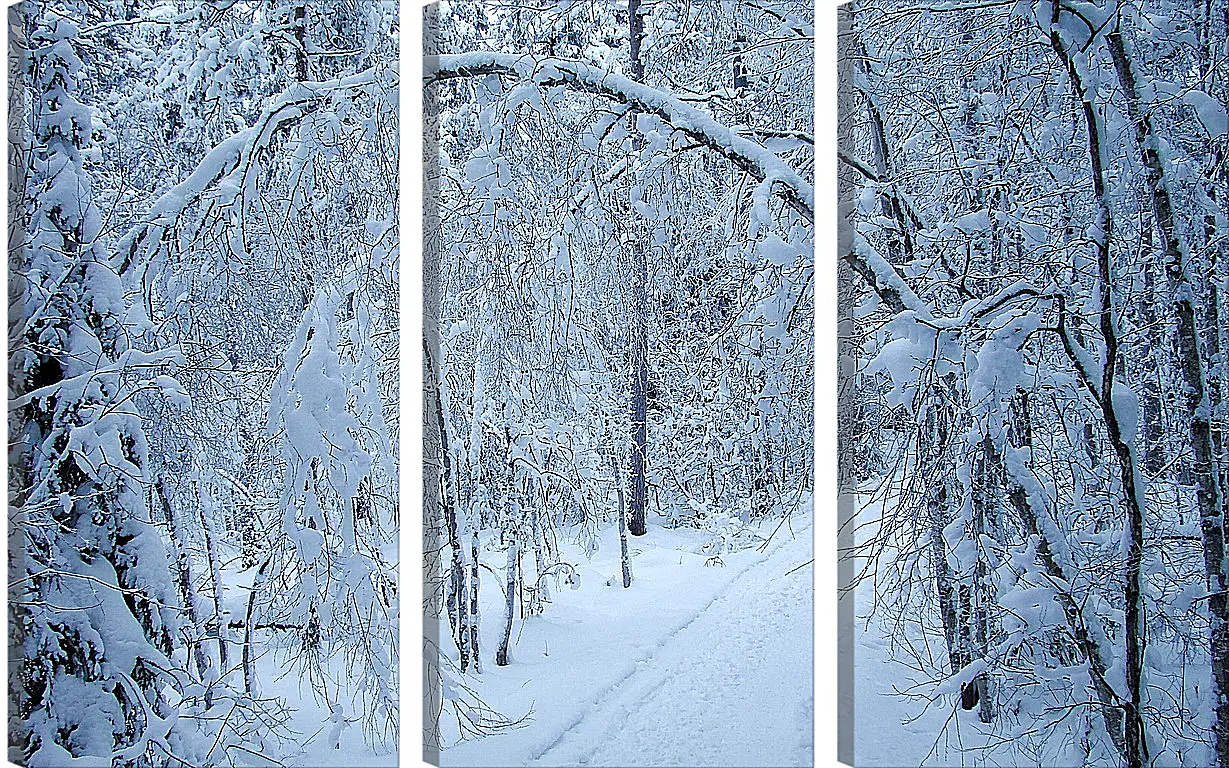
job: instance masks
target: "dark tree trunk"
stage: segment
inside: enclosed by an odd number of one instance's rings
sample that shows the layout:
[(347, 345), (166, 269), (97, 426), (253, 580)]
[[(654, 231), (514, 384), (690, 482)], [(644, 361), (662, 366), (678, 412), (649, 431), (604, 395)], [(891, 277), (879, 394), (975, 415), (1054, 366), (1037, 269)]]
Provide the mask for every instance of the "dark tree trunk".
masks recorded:
[[(192, 636), (189, 643), (199, 679), (203, 681), (207, 679), (206, 673), (209, 668), (209, 661), (202, 642), (204, 627), (197, 604), (196, 595), (191, 573), (191, 564), (184, 541), (182, 531), (172, 503), (167, 495), (163, 480), (159, 477), (154, 486), (155, 493), (163, 510), (168, 526), (168, 534), (173, 550), (174, 558), (173, 567), (181, 600), (187, 612), (189, 622), (192, 628)], [(207, 687), (205, 695), (206, 708), (212, 707), (212, 689)]]
[(301, 1), (294, 5), (292, 12), (292, 27), (295, 44), (294, 56), (295, 68), (295, 75), (298, 82), (307, 82), (309, 78), (309, 72), (307, 50), (306, 7), (306, 3)]
[(917, 436), (920, 476), (925, 478), (926, 513), (930, 536), (930, 559), (939, 603), (940, 615), (948, 654), (950, 671), (955, 674), (968, 662), (963, 653), (963, 630), (960, 616), (962, 600), (947, 555), (947, 547), (944, 530), (952, 518), (948, 490), (942, 466), (950, 426), (948, 413), (937, 385), (932, 384), (925, 409), (925, 415)]
[(480, 620), (479, 605), (480, 573), (479, 550), (479, 541), (477, 531), (472, 533), (471, 546), (471, 561), (469, 622), (470, 646), (474, 664), (475, 672), (482, 673), (482, 668), (479, 643)]
[[(1162, 398), (1161, 367), (1154, 356), (1146, 356), (1144, 361), (1145, 371), (1141, 385), (1140, 397), (1143, 431), (1141, 448), (1143, 452), (1143, 470), (1154, 478), (1161, 473), (1166, 463), (1166, 453), (1164, 443), (1165, 432), (1162, 417)], [(1144, 227), (1141, 232), (1141, 249), (1143, 253), (1143, 289), (1139, 304), (1140, 319), (1146, 334), (1148, 348), (1159, 350), (1164, 347), (1164, 338), (1158, 319), (1156, 307), (1159, 299), (1153, 265), (1155, 252), (1151, 227)]]
[(1074, 94), (1079, 102), (1087, 137), (1093, 192), (1096, 203), (1094, 240), (1098, 278), (1099, 329), (1105, 348), (1100, 380), (1084, 368), (1068, 342), (1067, 351), (1077, 368), (1081, 380), (1099, 406), (1109, 440), (1117, 457), (1126, 515), (1125, 538), (1126, 559), (1124, 576), (1125, 674), (1128, 689), (1122, 706), (1124, 713), (1126, 760), (1128, 768), (1141, 768), (1148, 760), (1148, 747), (1142, 711), (1144, 619), (1142, 608), (1143, 489), (1138, 487), (1132, 447), (1123, 436), (1114, 404), (1114, 378), (1119, 361), (1110, 246), (1113, 230), (1113, 219), (1109, 202), (1103, 158), (1108, 135), (1094, 103), (1094, 98), (1071, 53), (1062, 41), (1059, 31), (1060, 4), (1054, 3), (1051, 14), (1050, 43), (1065, 68)]
[(1194, 461), (1193, 471), (1203, 542), (1205, 569), (1209, 592), (1208, 609), (1212, 675), (1211, 699), (1214, 703), (1212, 726), (1218, 765), (1229, 766), (1229, 602), (1226, 595), (1227, 586), (1224, 535), (1224, 511), (1214, 461), (1209, 409), (1205, 401), (1208, 388), (1200, 352), (1193, 292), (1186, 255), (1174, 223), (1173, 210), (1164, 170), (1157, 148), (1158, 139), (1149, 114), (1141, 109), (1135, 76), (1120, 30), (1115, 29), (1106, 38), (1119, 82), (1125, 95), (1128, 115), (1135, 128), (1135, 143), (1145, 170), (1155, 224), (1164, 248), (1166, 273), (1171, 293), (1171, 307), (1176, 323), (1178, 354)]
[(461, 672), (468, 671), (470, 635), (466, 601), (464, 553), (458, 536), (456, 498), (453, 487), (454, 477), (448, 440), (447, 424), (443, 411), (443, 385), (438, 366), (431, 349), (424, 337), (424, 354), (434, 394), (432, 405), (440, 442), (440, 457), (442, 461), (440, 504), (444, 519), (449, 546), (452, 552), (445, 603), (452, 632), (458, 649)]
[[(647, 304), (647, 255), (643, 238), (632, 235), (631, 242), (633, 266), (633, 305), (632, 376), (631, 387), (632, 449), (629, 473), (631, 489), (630, 510), (627, 526), (632, 536), (646, 535), (647, 481), (647, 403), (648, 381)], [(641, 56), (641, 47), (643, 35), (643, 19), (640, 0), (628, 0), (630, 54), (629, 77), (634, 81), (642, 83), (644, 79), (644, 68)], [(643, 145), (642, 138), (634, 141), (633, 152), (639, 152)]]

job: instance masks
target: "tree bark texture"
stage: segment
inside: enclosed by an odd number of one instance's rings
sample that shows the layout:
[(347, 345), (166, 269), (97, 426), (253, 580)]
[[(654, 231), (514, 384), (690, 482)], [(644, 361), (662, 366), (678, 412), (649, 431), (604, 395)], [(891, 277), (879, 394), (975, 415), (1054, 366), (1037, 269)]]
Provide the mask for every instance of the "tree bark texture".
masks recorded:
[(1220, 766), (1229, 766), (1229, 602), (1226, 595), (1227, 588), (1224, 536), (1224, 511), (1214, 463), (1207, 384), (1200, 352), (1195, 309), (1186, 253), (1174, 223), (1173, 210), (1163, 164), (1157, 151), (1157, 137), (1150, 115), (1142, 106), (1133, 67), (1120, 30), (1115, 28), (1106, 38), (1116, 73), (1126, 99), (1127, 113), (1135, 127), (1135, 143), (1143, 165), (1155, 224), (1163, 245), (1165, 270), (1171, 294), (1171, 310), (1175, 319), (1180, 372), (1184, 386), (1190, 439), (1194, 456), (1193, 469), (1209, 592), (1208, 605), (1210, 648), (1211, 652), (1214, 750)]

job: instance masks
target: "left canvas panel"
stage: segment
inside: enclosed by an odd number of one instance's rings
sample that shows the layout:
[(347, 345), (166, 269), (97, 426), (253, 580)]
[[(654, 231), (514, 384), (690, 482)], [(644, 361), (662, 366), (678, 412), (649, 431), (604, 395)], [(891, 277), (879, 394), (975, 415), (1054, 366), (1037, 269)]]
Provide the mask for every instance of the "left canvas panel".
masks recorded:
[(398, 462), (397, 4), (349, 0), (64, 0), (20, 3), (9, 11), (9, 761), (28, 766), (260, 766), (393, 765), (397, 764)]

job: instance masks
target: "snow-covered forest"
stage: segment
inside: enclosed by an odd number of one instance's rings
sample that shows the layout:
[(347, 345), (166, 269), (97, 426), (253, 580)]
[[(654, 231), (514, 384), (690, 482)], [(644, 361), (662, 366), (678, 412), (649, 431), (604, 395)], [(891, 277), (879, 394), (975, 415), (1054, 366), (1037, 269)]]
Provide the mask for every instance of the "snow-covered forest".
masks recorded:
[(841, 753), (862, 765), (1229, 766), (1229, 611), (1226, 592), (1225, 512), (1229, 487), (1226, 435), (1229, 337), (1229, 178), (1226, 100), (1229, 89), (1229, 5), (1223, 0), (1029, 0), (953, 2), (858, 0), (840, 12), (840, 390), (841, 578), (853, 623), (843, 626), (855, 669), (853, 738)]
[(398, 30), (396, 3), (343, 0), (27, 0), (10, 10), (9, 218), (9, 760), (28, 766), (230, 766), (394, 764), (398, 728), (397, 652)]
[(426, 758), (447, 765), (811, 765), (811, 537), (813, 358), (813, 30), (810, 4), (791, 0), (585, 0), (543, 4), (458, 0), (430, 5), (425, 15), (424, 434)]

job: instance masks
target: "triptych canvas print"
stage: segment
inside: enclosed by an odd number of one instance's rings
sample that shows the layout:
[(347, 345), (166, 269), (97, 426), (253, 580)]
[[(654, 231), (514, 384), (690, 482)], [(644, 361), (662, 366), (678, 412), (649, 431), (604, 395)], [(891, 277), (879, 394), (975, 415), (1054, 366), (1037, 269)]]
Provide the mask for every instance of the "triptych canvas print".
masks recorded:
[[(1229, 0), (862, 0), (818, 9), (805, 0), (447, 0), (406, 9), (389, 0), (25, 0), (9, 8), (8, 762), (39, 767), (439, 766), (1052, 766), (1229, 768), (1229, 451), (1229, 267)], [(400, 197), (421, 184), (422, 234), (401, 274)], [(836, 595), (813, 587), (817, 564), (836, 564)], [(422, 153), (422, 179), (398, 174), (400, 152)], [(401, 115), (403, 88), (422, 92), (422, 114)], [(422, 331), (402, 347), (402, 320), (422, 312)], [(421, 81), (402, 83), (403, 59), (422, 60)], [(405, 530), (422, 531), (422, 554), (398, 546)], [(423, 718), (402, 731), (402, 713), (421, 697)], [(422, 302), (402, 307), (402, 287), (421, 282)], [(835, 137), (816, 130), (816, 117), (835, 111)], [(835, 331), (835, 360), (814, 350)], [(838, 68), (816, 66), (816, 39)], [(837, 753), (812, 735), (835, 728)], [(812, 650), (835, 636), (835, 660)], [(400, 464), (416, 440), (423, 463)], [(834, 662), (836, 689), (816, 681)], [(835, 377), (835, 403), (815, 392)]]

